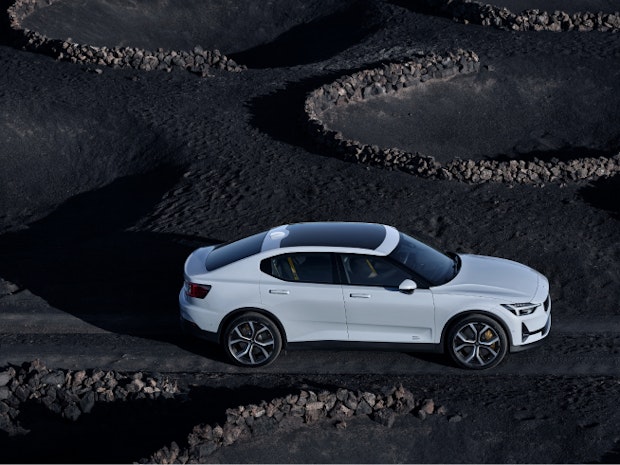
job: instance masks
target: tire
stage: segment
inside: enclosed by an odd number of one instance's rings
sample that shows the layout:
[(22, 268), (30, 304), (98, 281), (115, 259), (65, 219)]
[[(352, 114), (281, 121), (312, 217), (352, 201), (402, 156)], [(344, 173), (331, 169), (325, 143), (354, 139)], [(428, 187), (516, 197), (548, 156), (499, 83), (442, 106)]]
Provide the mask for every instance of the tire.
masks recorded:
[(276, 324), (270, 319), (259, 313), (253, 312), (247, 312), (235, 318), (227, 326), (222, 337), (223, 347), (227, 356), (232, 362), (238, 365), (248, 367), (259, 367), (271, 364), (278, 356), (282, 347), (282, 337)]
[(496, 366), (502, 361), (508, 350), (508, 339), (505, 331), (501, 324), (488, 316), (477, 314), (472, 314), (461, 319), (452, 324), (447, 334), (446, 348), (451, 357), (457, 365), (463, 368), (475, 370), (482, 370), (491, 368)]

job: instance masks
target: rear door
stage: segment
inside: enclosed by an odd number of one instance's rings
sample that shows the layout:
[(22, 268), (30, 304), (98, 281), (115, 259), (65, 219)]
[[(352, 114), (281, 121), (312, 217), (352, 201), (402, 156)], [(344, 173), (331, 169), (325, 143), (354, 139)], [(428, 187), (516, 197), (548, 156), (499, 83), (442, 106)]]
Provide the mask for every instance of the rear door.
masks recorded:
[(261, 263), (260, 295), (264, 307), (275, 315), (284, 325), (288, 342), (321, 341), (347, 341), (348, 337), (342, 288), (337, 279), (335, 256), (330, 253), (306, 252), (281, 254), (265, 259)]
[(384, 257), (349, 254), (339, 254), (346, 279), (343, 290), (348, 331), (350, 341), (408, 343), (432, 343), (435, 324), (433, 296), (429, 289), (417, 289), (411, 293), (399, 292), (398, 287), (403, 280), (412, 278), (408, 272)]

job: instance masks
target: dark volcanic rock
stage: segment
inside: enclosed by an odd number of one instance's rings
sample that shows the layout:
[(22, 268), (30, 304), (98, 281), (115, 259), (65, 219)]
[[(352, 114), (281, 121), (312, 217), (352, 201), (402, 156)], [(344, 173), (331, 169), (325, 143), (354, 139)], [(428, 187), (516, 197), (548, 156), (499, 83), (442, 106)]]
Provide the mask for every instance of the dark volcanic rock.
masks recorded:
[(386, 427), (391, 428), (393, 425), (397, 415), (394, 411), (388, 408), (384, 408), (375, 411), (372, 416), (373, 420)]

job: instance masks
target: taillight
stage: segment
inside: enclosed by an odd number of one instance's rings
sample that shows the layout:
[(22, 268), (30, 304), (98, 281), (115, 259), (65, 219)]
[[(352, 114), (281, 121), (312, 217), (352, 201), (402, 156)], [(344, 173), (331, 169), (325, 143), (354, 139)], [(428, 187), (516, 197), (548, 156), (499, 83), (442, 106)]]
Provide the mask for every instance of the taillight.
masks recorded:
[(185, 290), (186, 294), (190, 297), (202, 299), (206, 297), (212, 287), (209, 285), (198, 284), (185, 281)]

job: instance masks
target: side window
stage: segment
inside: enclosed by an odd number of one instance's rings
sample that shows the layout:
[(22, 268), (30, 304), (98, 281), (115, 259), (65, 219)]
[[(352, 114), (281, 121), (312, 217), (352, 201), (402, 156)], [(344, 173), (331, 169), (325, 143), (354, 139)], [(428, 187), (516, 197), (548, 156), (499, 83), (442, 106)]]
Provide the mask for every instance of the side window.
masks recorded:
[(348, 284), (357, 285), (391, 287), (398, 287), (404, 279), (412, 278), (408, 272), (382, 257), (351, 254), (342, 254), (341, 258)]
[(261, 271), (275, 277), (286, 281), (330, 284), (334, 283), (334, 272), (331, 254), (327, 253), (295, 253), (280, 255), (266, 259), (261, 262)]

